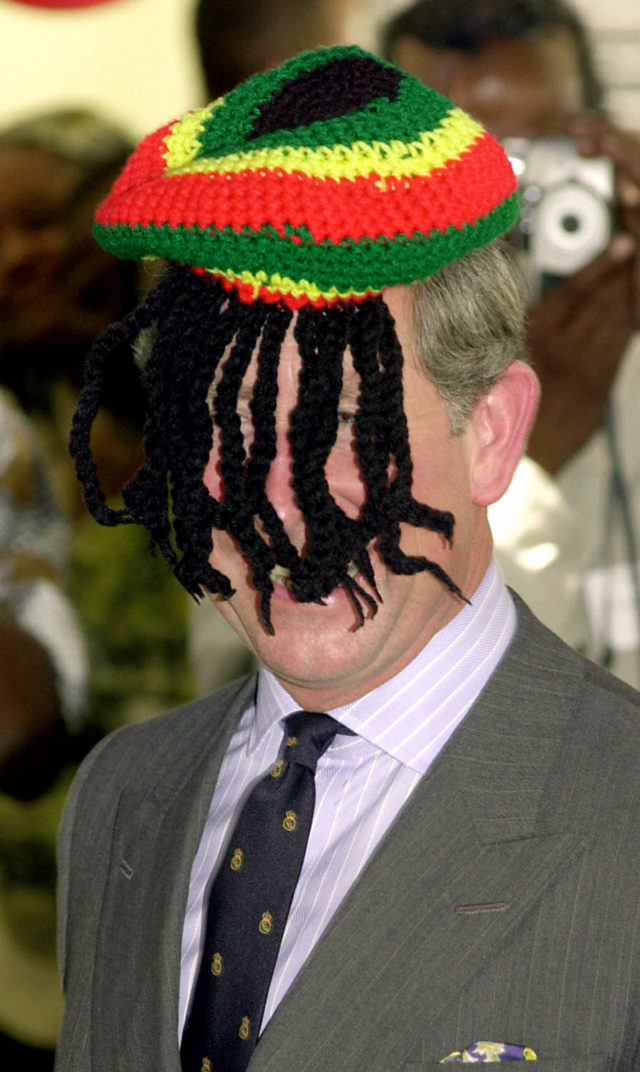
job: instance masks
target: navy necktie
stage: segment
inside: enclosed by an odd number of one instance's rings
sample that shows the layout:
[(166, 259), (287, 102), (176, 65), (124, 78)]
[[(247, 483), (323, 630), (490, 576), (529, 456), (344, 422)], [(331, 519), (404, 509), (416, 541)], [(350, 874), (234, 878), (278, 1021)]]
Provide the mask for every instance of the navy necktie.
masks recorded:
[(283, 758), (276, 763), (269, 774), (257, 784), (244, 804), (209, 895), (204, 948), (191, 1006), (182, 1039), (181, 1056), (183, 1072), (244, 1072), (257, 1042), (266, 999), (295, 888), (303, 862), (315, 804), (315, 770), (318, 759), (327, 750), (337, 733), (351, 733), (328, 714), (301, 712), (288, 716)]

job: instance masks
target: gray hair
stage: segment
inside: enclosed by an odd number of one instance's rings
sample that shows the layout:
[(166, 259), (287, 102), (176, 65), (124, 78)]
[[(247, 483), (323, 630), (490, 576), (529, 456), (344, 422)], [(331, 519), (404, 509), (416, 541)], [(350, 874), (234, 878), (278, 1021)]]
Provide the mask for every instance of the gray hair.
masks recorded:
[(461, 433), (480, 398), (500, 377), (514, 360), (526, 360), (525, 326), (528, 297), (525, 282), (508, 245), (502, 240), (498, 240), (451, 263), (429, 279), (412, 285), (416, 353), (447, 407), (452, 433)]

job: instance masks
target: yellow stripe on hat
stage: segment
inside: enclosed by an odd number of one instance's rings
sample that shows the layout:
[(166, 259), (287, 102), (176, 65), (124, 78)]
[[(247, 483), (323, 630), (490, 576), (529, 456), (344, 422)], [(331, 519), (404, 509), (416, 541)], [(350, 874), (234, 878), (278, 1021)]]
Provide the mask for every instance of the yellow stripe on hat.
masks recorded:
[(224, 278), (235, 285), (239, 283), (253, 288), (257, 298), (259, 290), (264, 290), (275, 295), (290, 294), (296, 298), (305, 298), (312, 302), (323, 299), (329, 303), (340, 299), (363, 298), (370, 292), (353, 290), (340, 291), (335, 287), (324, 290), (306, 280), (295, 280), (277, 273), (270, 275), (262, 271), (254, 273), (245, 270), (239, 273), (228, 270), (222, 271), (214, 268), (205, 270), (220, 278)]
[(167, 150), (165, 157), (168, 172), (175, 174), (212, 173), (235, 173), (252, 170), (280, 170), (286, 173), (301, 172), (315, 178), (354, 179), (375, 173), (383, 177), (423, 177), (465, 152), (484, 132), (482, 126), (460, 109), (454, 107), (434, 131), (421, 132), (415, 141), (357, 141), (349, 145), (322, 146), (317, 148), (285, 146), (260, 148), (213, 158), (195, 159), (198, 148), (197, 136), (213, 107), (220, 104), (221, 99), (208, 108), (192, 113), (172, 128), (172, 133), (166, 138)]
[(191, 111), (172, 125), (171, 132), (165, 139), (167, 150), (164, 156), (168, 170), (173, 172), (188, 171), (191, 163), (202, 149), (199, 136), (205, 125), (215, 111), (224, 104), (224, 98), (220, 97), (205, 107)]

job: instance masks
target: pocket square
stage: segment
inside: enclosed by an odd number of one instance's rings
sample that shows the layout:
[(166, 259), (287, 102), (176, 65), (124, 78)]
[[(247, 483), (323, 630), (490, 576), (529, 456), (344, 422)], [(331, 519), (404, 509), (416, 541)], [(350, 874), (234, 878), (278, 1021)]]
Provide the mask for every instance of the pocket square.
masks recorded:
[(537, 1061), (537, 1054), (531, 1048), (513, 1044), (488, 1042), (476, 1042), (462, 1051), (455, 1051), (446, 1057), (442, 1059), (440, 1063), (465, 1063), (488, 1062), (525, 1061)]

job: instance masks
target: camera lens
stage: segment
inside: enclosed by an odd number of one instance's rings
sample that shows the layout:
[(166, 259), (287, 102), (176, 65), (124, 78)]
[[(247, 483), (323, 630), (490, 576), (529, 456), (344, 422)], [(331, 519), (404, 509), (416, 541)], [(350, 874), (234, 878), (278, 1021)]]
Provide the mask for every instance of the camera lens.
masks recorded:
[(593, 189), (573, 180), (548, 187), (536, 211), (534, 239), (536, 261), (545, 271), (565, 276), (574, 273), (591, 261), (607, 246), (610, 233), (610, 215), (608, 207)]
[(578, 229), (580, 225), (579, 219), (574, 215), (565, 215), (562, 220), (562, 228), (569, 233), (575, 233)]

